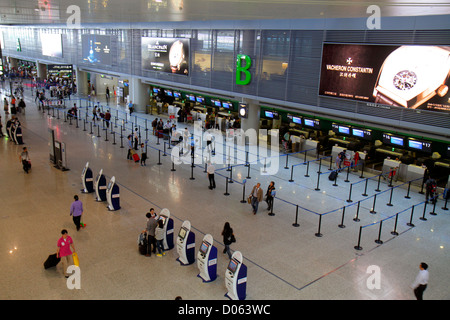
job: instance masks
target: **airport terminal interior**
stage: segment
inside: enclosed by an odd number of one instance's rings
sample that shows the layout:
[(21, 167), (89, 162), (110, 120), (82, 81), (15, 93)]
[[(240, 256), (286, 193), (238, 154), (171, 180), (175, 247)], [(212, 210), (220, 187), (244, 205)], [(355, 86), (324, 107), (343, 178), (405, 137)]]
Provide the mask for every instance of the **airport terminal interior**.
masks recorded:
[[(0, 300), (175, 300), (178, 296), (185, 300), (415, 300), (414, 284), (422, 262), (428, 265), (429, 278), (423, 300), (450, 300), (449, 254), (450, 120), (450, 4), (445, 1), (426, 2), (378, 1), (376, 6), (367, 1), (209, 1), (205, 0), (57, 1), (34, 0), (0, 4), (0, 106), (2, 133), (0, 148), (1, 196), (0, 223)], [(161, 222), (164, 254), (142, 252), (141, 235), (147, 227), (147, 214), (152, 207)], [(62, 261), (55, 266), (43, 267), (50, 255), (56, 254), (62, 229), (71, 237), (79, 262), (69, 259), (70, 273), (65, 277)], [(70, 210), (76, 194), (84, 207), (78, 231)], [(235, 237), (228, 256), (222, 231), (228, 221)], [(215, 187), (211, 187), (208, 173), (213, 165)], [(258, 183), (263, 193), (252, 192)]]

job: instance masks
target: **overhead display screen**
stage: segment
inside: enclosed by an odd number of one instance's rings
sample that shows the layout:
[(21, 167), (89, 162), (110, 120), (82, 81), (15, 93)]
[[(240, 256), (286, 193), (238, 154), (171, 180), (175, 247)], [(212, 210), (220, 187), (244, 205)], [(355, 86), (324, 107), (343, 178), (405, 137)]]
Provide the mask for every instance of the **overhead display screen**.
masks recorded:
[(41, 33), (40, 35), (42, 50), (42, 55), (46, 56), (63, 58), (62, 38), (62, 34), (53, 34)]
[(158, 38), (142, 37), (141, 40), (142, 62), (142, 68), (145, 70), (157, 71), (176, 74), (189, 75), (189, 52), (190, 46), (189, 39), (181, 38)]
[(92, 64), (111, 65), (111, 36), (103, 35), (85, 34), (87, 35), (82, 35), (82, 53), (83, 61)]
[(370, 103), (408, 108), (413, 109), (450, 112), (450, 52), (450, 46), (404, 46), (382, 45), (365, 45), (326, 43), (323, 46), (321, 73), (319, 89), (319, 95), (363, 101)]

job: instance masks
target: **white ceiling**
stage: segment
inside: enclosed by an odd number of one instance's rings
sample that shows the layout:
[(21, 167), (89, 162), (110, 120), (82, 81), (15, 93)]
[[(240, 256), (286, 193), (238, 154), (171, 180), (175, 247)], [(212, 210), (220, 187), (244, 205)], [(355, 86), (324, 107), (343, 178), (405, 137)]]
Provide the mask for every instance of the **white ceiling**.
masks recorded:
[(450, 14), (450, 0), (413, 1), (407, 0), (381, 0), (377, 1), (329, 0), (78, 0), (0, 0), (0, 24), (66, 24), (68, 18), (72, 15), (73, 11), (66, 12), (69, 6), (76, 5), (80, 10), (80, 23), (114, 23), (178, 21), (227, 20), (284, 19), (315, 18), (333, 18), (368, 17), (372, 14), (367, 12), (367, 8), (372, 5), (377, 5), (381, 10), (381, 17), (394, 16), (406, 16), (439, 15)]

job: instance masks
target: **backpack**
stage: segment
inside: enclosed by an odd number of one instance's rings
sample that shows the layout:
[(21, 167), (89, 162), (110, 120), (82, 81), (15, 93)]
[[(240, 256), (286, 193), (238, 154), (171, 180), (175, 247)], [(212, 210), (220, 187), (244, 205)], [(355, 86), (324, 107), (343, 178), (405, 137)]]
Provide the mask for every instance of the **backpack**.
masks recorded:
[(431, 180), (430, 180), (427, 186), (429, 191), (433, 193), (435, 193), (437, 188), (437, 184), (435, 180), (433, 179)]

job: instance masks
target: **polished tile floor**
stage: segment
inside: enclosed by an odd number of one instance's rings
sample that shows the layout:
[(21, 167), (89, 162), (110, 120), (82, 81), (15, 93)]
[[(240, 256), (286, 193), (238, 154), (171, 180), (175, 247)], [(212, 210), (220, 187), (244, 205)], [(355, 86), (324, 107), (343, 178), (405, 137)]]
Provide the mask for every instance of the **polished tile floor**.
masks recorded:
[[(285, 154), (265, 164), (276, 166), (275, 174), (263, 175), (265, 149), (259, 162), (253, 159), (249, 169), (240, 162), (232, 168), (233, 183), (228, 184), (228, 196), (224, 195), (226, 190), (227, 164), (216, 166), (216, 190), (209, 190), (203, 163), (192, 168), (189, 164), (176, 165), (172, 171), (171, 156), (157, 156), (165, 145), (150, 134), (148, 138), (148, 154), (147, 167), (126, 160), (127, 148), (120, 148), (120, 130), (116, 129), (116, 145), (110, 132), (106, 141), (105, 130), (90, 132), (90, 123), (71, 124), (56, 116), (37, 110), (29, 88), (25, 93), (27, 105), (26, 113), (18, 115), (23, 127), (25, 144), (29, 150), (33, 168), (28, 175), (23, 172), (18, 157), (22, 147), (3, 137), (0, 142), (1, 201), (0, 218), (0, 299), (159, 299), (172, 300), (177, 296), (194, 300), (226, 300), (225, 272), (228, 262), (221, 236), (224, 223), (229, 221), (238, 240), (230, 248), (242, 252), (248, 271), (247, 300), (286, 300), (309, 299), (329, 300), (414, 299), (411, 285), (423, 260), (429, 265), (430, 281), (423, 298), (441, 300), (450, 299), (449, 211), (443, 210), (443, 199), (439, 201), (432, 216), (432, 205), (424, 210), (423, 197), (414, 185), (410, 190), (411, 199), (405, 199), (407, 185), (397, 182), (390, 202), (390, 189), (385, 181), (381, 181), (381, 192), (375, 193), (377, 179), (368, 180), (367, 196), (363, 196), (365, 179), (374, 175), (367, 172), (362, 180), (357, 173), (349, 173), (349, 182), (344, 182), (346, 174), (340, 174), (335, 187), (328, 179), (328, 163), (321, 166), (320, 187), (317, 191), (318, 162), (310, 161), (309, 178), (304, 176), (306, 172), (303, 155), (289, 157), (287, 170)], [(153, 206), (158, 214), (164, 207), (170, 210), (177, 233), (183, 221), (189, 220), (196, 235), (196, 249), (205, 234), (211, 234), (218, 249), (218, 278), (213, 282), (204, 284), (198, 276), (197, 264), (180, 266), (175, 248), (162, 257), (144, 257), (138, 253), (137, 236), (146, 226), (145, 214)], [(68, 290), (60, 265), (44, 271), (43, 264), (48, 255), (56, 251), (56, 243), (63, 228), (69, 229), (80, 259), (81, 289)], [(87, 161), (95, 176), (101, 168), (108, 180), (114, 175), (120, 187), (121, 210), (108, 212), (105, 202), (96, 202), (94, 194), (81, 194), (81, 172)], [(257, 216), (252, 214), (250, 205), (240, 202), (256, 182), (260, 182), (264, 190), (274, 180), (277, 192), (272, 215), (268, 215), (265, 204), (261, 202)], [(65, 142), (67, 150), (68, 171), (57, 170), (49, 161), (48, 128), (55, 129), (57, 140)], [(84, 221), (88, 227), (77, 232), (69, 215), (69, 207), (76, 193), (85, 206)], [(367, 283), (372, 281), (371, 265), (380, 268), (380, 286), (372, 289)], [(125, 109), (120, 106), (110, 106), (113, 114), (122, 115)], [(136, 114), (142, 127), (145, 118), (151, 121), (155, 116)], [(412, 220), (415, 227), (408, 226), (412, 204), (415, 208)], [(353, 187), (351, 202), (347, 202), (350, 183)], [(397, 235), (392, 235), (398, 211)], [(216, 154), (227, 151), (216, 144)], [(192, 133), (193, 125), (180, 124), (179, 129), (187, 126)], [(353, 221), (359, 203), (358, 222)], [(289, 182), (294, 164), (293, 182)], [(5, 125), (6, 117), (2, 110), (2, 119)], [(83, 107), (85, 102), (74, 99)], [(362, 250), (354, 249), (358, 242)], [(427, 221), (419, 219), (424, 213)]]

